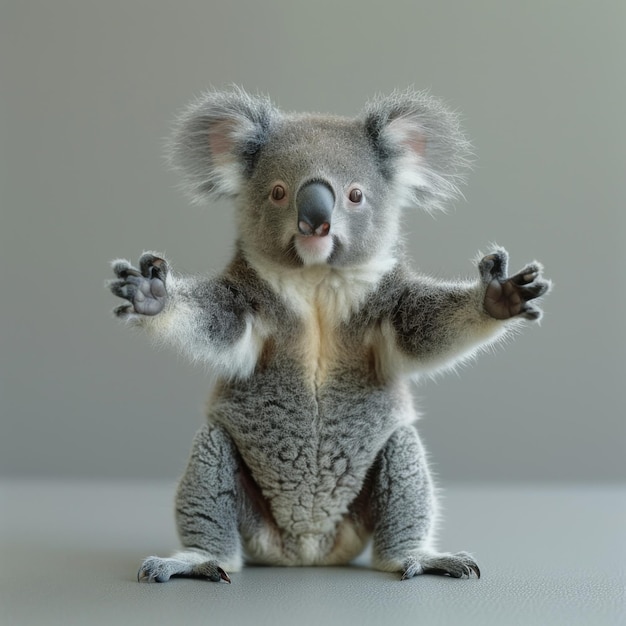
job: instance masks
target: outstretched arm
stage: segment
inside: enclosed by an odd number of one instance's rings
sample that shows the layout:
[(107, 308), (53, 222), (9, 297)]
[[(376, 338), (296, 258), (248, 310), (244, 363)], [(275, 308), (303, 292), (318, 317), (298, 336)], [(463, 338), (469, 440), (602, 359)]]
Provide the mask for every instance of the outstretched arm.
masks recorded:
[(523, 320), (539, 320), (542, 312), (532, 301), (548, 292), (552, 283), (542, 278), (542, 266), (534, 261), (512, 276), (507, 276), (508, 253), (501, 248), (481, 259), (478, 265), (479, 280), (472, 283), (443, 283), (428, 279), (416, 281), (403, 289), (391, 312), (387, 329), (399, 359), (405, 370), (430, 372), (451, 366), (473, 355), (478, 349), (493, 343)]
[(154, 253), (144, 253), (139, 260), (139, 267), (135, 268), (126, 260), (113, 261), (113, 269), (117, 279), (110, 282), (112, 293), (128, 301), (115, 309), (115, 315), (134, 325), (143, 327), (158, 341), (171, 344), (181, 349), (193, 359), (207, 362), (222, 374), (231, 377), (243, 377), (251, 373), (255, 365), (262, 343), (260, 327), (252, 305), (234, 283), (223, 277), (205, 279), (173, 275), (166, 260)]

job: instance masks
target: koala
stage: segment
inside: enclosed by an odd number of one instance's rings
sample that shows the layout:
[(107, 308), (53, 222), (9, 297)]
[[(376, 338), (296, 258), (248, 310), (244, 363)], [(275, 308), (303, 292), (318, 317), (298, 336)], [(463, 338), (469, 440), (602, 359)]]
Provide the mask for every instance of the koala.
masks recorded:
[(178, 576), (230, 582), (229, 574), (247, 562), (284, 566), (348, 564), (371, 543), (372, 566), (406, 579), (422, 574), (480, 578), (480, 568), (468, 552), (440, 552), (433, 541), (438, 514), (436, 493), (416, 423), (410, 380), (452, 368), (541, 315), (536, 301), (551, 288), (536, 261), (509, 276), (507, 252), (499, 246), (477, 260), (477, 278), (465, 281), (438, 281), (411, 270), (403, 250), (400, 216), (410, 206), (434, 212), (459, 195), (471, 152), (456, 116), (428, 93), (408, 91), (375, 98), (355, 118), (282, 112), (268, 99), (235, 89), (205, 93), (179, 116), (169, 148), (171, 163), (181, 172), (184, 188), (195, 202), (218, 197), (231, 197), (236, 213), (237, 237), (233, 259), (222, 273), (212, 277), (180, 276), (160, 253), (143, 253), (136, 267), (125, 260), (114, 261), (110, 289), (125, 302), (115, 310), (116, 316), (209, 365), (217, 377), (205, 423), (197, 433), (175, 500), (176, 521), (182, 549), (167, 558), (151, 556), (140, 565), (138, 580), (163, 582)]

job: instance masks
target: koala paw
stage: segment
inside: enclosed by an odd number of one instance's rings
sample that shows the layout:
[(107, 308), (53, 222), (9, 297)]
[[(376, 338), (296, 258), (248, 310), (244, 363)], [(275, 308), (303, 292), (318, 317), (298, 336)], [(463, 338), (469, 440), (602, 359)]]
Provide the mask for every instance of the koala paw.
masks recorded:
[(479, 264), (479, 269), (483, 283), (487, 286), (483, 302), (485, 311), (495, 319), (504, 320), (519, 316), (529, 320), (539, 320), (542, 314), (541, 310), (528, 302), (547, 293), (551, 286), (551, 282), (542, 278), (543, 267), (537, 262), (530, 263), (514, 276), (507, 277), (508, 254), (504, 249), (499, 250), (484, 257)]
[(405, 580), (420, 574), (425, 574), (446, 575), (455, 578), (470, 578), (473, 574), (479, 579), (481, 574), (479, 568), (472, 556), (466, 552), (453, 553), (438, 553), (422, 554), (411, 556), (404, 562), (404, 569), (401, 580)]
[(165, 284), (168, 268), (167, 262), (163, 259), (150, 253), (145, 253), (140, 257), (138, 270), (124, 260), (118, 260), (113, 263), (113, 270), (119, 280), (110, 281), (109, 286), (114, 294), (130, 302), (117, 308), (113, 311), (119, 318), (126, 318), (133, 314), (152, 316), (156, 315), (164, 309), (166, 303), (167, 295)]
[(214, 582), (218, 582), (222, 580), (230, 584), (231, 580), (227, 573), (214, 561), (208, 561), (201, 563), (192, 564), (182, 559), (170, 558), (162, 558), (154, 556), (146, 558), (138, 572), (137, 577), (138, 582), (167, 582), (171, 577), (176, 576), (195, 578), (204, 578)]

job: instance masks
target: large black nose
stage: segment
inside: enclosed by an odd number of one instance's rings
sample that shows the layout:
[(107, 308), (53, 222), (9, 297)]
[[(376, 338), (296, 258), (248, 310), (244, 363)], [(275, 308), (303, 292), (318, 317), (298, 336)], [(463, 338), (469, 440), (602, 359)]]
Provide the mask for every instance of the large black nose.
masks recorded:
[(330, 186), (323, 182), (317, 181), (313, 181), (301, 187), (296, 196), (296, 204), (298, 215), (298, 229), (300, 233), (306, 236), (327, 236), (330, 230), (331, 217), (335, 202), (335, 196)]

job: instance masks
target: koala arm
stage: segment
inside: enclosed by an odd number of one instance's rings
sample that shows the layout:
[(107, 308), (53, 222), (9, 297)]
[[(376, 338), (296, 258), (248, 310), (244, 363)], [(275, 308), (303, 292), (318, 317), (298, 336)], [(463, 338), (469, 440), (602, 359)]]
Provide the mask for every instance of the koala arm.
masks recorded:
[(413, 279), (401, 288), (390, 314), (386, 332), (392, 336), (388, 338), (396, 350), (395, 361), (402, 361), (403, 369), (412, 373), (430, 373), (453, 366), (474, 355), (478, 350), (491, 344), (516, 327), (524, 320), (540, 320), (541, 310), (531, 301), (545, 294), (552, 284), (541, 277), (542, 266), (533, 262), (511, 277), (507, 275), (508, 253), (501, 248), (479, 261), (479, 280), (474, 282), (441, 282), (426, 278)]
[(134, 267), (126, 260), (115, 260), (112, 265), (117, 278), (109, 283), (112, 293), (128, 301), (114, 310), (115, 315), (133, 325), (144, 328), (158, 342), (174, 345), (194, 360), (207, 362), (222, 375), (229, 377), (244, 377), (253, 371), (262, 343), (262, 334), (253, 303), (249, 302), (236, 282), (222, 276), (211, 279), (179, 276), (172, 273), (167, 262), (159, 256), (151, 253), (144, 253), (139, 260), (139, 268)]

